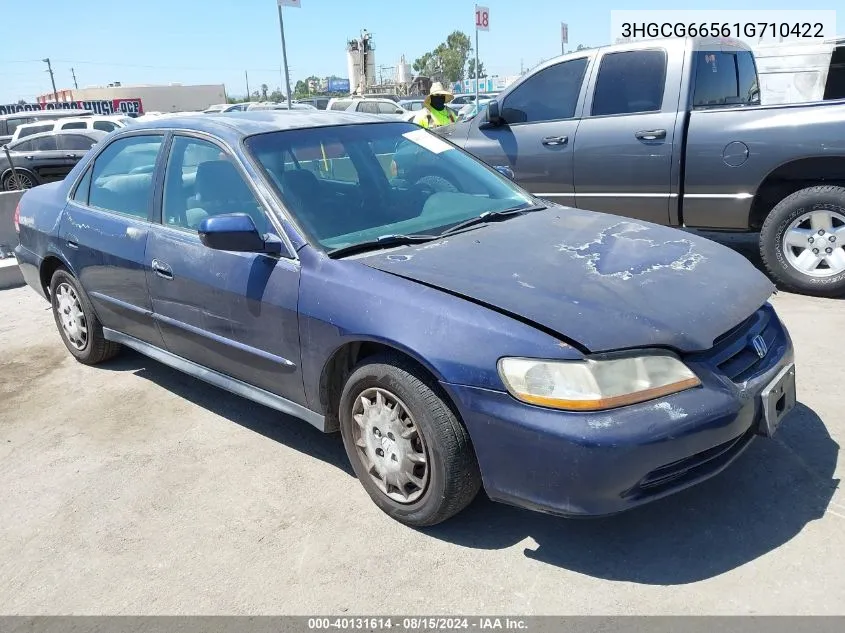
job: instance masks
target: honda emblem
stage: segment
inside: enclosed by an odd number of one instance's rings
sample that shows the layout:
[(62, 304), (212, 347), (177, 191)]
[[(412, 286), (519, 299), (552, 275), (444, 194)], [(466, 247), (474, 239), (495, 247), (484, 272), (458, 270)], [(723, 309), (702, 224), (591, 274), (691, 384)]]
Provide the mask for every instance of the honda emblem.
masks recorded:
[(755, 351), (760, 359), (764, 358), (768, 352), (768, 348), (766, 343), (764, 339), (761, 335), (757, 335), (752, 338), (751, 343)]

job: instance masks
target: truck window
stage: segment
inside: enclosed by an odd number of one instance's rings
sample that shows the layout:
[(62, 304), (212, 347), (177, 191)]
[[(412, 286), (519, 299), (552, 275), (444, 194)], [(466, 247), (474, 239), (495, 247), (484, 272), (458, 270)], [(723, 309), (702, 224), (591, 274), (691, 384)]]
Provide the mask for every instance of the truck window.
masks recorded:
[(588, 62), (586, 57), (559, 63), (540, 71), (529, 78), (506, 97), (501, 110), (502, 116), (507, 123), (530, 123), (573, 118)]
[(693, 96), (693, 108), (697, 109), (731, 105), (756, 105), (760, 103), (760, 95), (756, 69), (752, 53), (748, 51), (726, 52), (716, 52), (698, 51), (696, 55), (696, 63), (695, 86)]
[(825, 100), (840, 99), (845, 98), (845, 46), (840, 46), (833, 50), (823, 97)]
[(595, 88), (591, 111), (592, 116), (600, 116), (657, 111), (661, 110), (665, 82), (667, 61), (665, 51), (656, 49), (629, 51), (605, 54), (601, 62)]

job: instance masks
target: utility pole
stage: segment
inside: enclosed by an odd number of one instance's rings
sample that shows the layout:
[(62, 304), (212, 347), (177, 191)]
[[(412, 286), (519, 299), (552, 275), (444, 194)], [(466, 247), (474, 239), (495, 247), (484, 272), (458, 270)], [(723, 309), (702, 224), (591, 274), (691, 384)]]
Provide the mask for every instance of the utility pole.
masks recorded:
[[(291, 104), (293, 96), (290, 87), (289, 70), (287, 58), (285, 36), (284, 29), (282, 5), (283, 1), (289, 4), (290, 0), (277, 0), (277, 4), (281, 42), (282, 53), (285, 77), (286, 97), (287, 108), (290, 110), (292, 108)], [(295, 1), (292, 6), (299, 6)]]
[(51, 63), (49, 58), (44, 58), (42, 61), (46, 63), (48, 67), (48, 72), (49, 72), (54, 95), (55, 102), (57, 105), (59, 100), (58, 95), (54, 78), (53, 69), (52, 71)]
[(75, 76), (75, 72), (74, 68), (71, 68), (72, 75), (74, 84), (74, 88), (78, 90), (78, 86), (76, 77)]
[(247, 93), (247, 101), (251, 101), (251, 94), (249, 88), (248, 75), (248, 71), (245, 70), (246, 91)]

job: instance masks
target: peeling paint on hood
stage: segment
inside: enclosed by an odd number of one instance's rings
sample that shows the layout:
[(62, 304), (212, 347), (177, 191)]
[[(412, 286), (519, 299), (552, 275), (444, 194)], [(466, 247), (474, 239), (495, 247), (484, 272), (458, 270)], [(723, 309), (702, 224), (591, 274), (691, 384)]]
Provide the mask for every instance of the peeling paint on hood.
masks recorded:
[[(636, 347), (659, 346), (685, 351), (708, 349), (716, 338), (742, 321), (768, 300), (775, 286), (743, 256), (712, 241), (674, 229), (606, 214), (555, 206), (547, 210), (527, 214), (450, 236), (436, 248), (411, 246), (386, 253), (378, 253), (358, 259), (360, 263), (457, 294), (528, 320), (597, 352)], [(398, 252), (414, 256), (399, 262)]]

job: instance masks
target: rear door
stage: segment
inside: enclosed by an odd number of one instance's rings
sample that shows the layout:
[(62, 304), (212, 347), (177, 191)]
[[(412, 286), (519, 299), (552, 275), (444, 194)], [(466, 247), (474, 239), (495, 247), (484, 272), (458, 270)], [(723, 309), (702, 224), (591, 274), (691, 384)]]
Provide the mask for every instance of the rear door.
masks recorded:
[(63, 215), (59, 233), (60, 243), (72, 267), (92, 301), (102, 325), (160, 347), (164, 344), (153, 319), (144, 265), (152, 208), (155, 169), (164, 138), (163, 134), (140, 134), (115, 139), (101, 151), (76, 185)]
[(583, 100), (583, 88), (590, 57), (586, 56), (567, 60), (545, 68), (532, 75), (503, 97), (499, 104), (500, 112), (505, 124), (487, 128), (483, 117), (475, 117), (472, 121), (465, 148), (492, 166), (509, 166), (513, 171), (519, 184), (537, 196), (549, 198), (558, 203), (572, 206), (575, 202), (575, 190), (573, 184), (573, 148), (579, 124), (580, 105)]
[(204, 218), (227, 213), (248, 213), (261, 233), (276, 233), (264, 207), (237, 160), (225, 147), (208, 138), (178, 134), (173, 137), (167, 165), (160, 208), (161, 222), (152, 233), (146, 257), (147, 272), (155, 317), (159, 322), (167, 349), (175, 355), (301, 404), (306, 403), (301, 373), (297, 308), (299, 285), (299, 263), (295, 259), (261, 253), (243, 253), (210, 249), (202, 244), (195, 229)]
[[(671, 187), (671, 178), (676, 120), (678, 113), (679, 86), (666, 82), (667, 76), (680, 76), (681, 54), (670, 58), (665, 49), (656, 47), (617, 52), (606, 52), (599, 57), (574, 146), (576, 203), (578, 207), (615, 213), (663, 224), (669, 224), (670, 199), (678, 194)], [(670, 63), (679, 67), (669, 68)]]
[(16, 152), (16, 167), (21, 167), (34, 173), (41, 184), (62, 180), (69, 173), (68, 160), (58, 148), (56, 135), (48, 135), (24, 139), (9, 147)]

